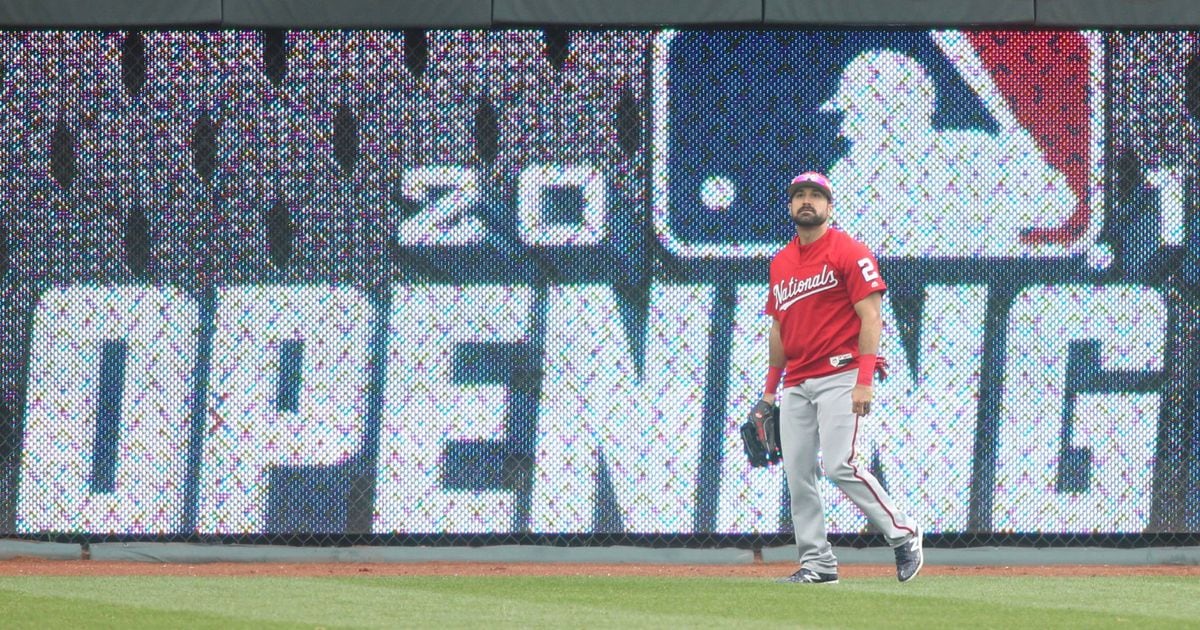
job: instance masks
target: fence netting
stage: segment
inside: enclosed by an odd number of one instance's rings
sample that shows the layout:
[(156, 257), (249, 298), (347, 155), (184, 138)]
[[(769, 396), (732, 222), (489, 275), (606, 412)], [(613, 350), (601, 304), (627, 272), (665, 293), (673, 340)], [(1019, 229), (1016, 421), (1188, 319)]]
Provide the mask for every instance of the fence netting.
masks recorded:
[[(556, 28), (477, 31), (7, 31), (0, 34), (0, 320), (0, 534), (40, 539), (249, 540), (291, 544), (637, 544), (705, 546), (783, 544), (792, 536), (782, 468), (750, 468), (737, 429), (760, 394), (767, 361), (767, 263), (790, 237), (783, 189), (796, 172), (820, 169), (835, 183), (835, 223), (872, 247), (888, 285), (882, 352), (894, 367), (856, 441), (861, 460), (939, 544), (1173, 543), (1200, 533), (1200, 444), (1196, 431), (1200, 322), (1200, 162), (1200, 43), (1192, 31), (582, 30)], [(830, 533), (843, 544), (882, 542), (834, 485), (823, 485)]]

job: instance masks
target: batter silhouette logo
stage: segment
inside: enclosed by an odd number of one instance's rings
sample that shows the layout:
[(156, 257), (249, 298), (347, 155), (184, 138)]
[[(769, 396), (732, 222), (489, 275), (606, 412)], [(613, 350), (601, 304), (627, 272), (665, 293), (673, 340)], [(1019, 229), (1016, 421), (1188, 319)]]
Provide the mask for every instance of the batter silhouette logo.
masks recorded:
[(790, 235), (783, 189), (794, 173), (813, 168), (828, 173), (834, 185), (834, 221), (882, 257), (946, 259), (1064, 257), (1085, 255), (1095, 268), (1110, 265), (1112, 252), (1096, 241), (1103, 219), (1102, 41), (1092, 32), (909, 31), (903, 32), (742, 32), (664, 31), (653, 43), (652, 204), (658, 238), (673, 254), (690, 258), (769, 258)]

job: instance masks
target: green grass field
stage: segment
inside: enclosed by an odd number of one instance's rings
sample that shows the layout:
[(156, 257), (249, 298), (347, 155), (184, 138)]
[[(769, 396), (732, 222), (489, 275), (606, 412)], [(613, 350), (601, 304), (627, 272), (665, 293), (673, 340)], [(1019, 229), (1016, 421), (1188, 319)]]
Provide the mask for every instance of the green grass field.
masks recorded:
[(1200, 581), (1182, 577), (1080, 578), (922, 577), (904, 586), (884, 577), (846, 580), (836, 585), (790, 585), (761, 580), (718, 578), (544, 577), (326, 577), (315, 578), (241, 577), (48, 577), (4, 576), (0, 578), (0, 626), (7, 628), (92, 628), (187, 627), (191, 628), (518, 627), (720, 628), (725, 627), (901, 628), (1200, 627)]

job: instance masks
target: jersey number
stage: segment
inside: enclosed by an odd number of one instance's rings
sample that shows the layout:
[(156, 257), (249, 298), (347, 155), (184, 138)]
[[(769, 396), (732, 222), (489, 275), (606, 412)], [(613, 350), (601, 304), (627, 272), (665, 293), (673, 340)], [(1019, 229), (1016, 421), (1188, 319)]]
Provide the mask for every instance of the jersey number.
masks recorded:
[(869, 258), (863, 258), (858, 261), (858, 265), (860, 266), (865, 281), (870, 282), (879, 279), (880, 276), (875, 267), (875, 263)]

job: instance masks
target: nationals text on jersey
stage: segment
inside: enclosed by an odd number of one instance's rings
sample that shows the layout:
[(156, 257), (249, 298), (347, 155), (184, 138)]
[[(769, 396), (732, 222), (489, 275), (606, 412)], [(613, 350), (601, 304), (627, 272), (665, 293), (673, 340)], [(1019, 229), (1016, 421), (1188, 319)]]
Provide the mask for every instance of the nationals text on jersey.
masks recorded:
[(834, 288), (839, 284), (835, 275), (826, 264), (820, 272), (808, 278), (800, 279), (793, 277), (785, 281), (775, 284), (772, 288), (779, 310), (785, 310), (794, 303), (810, 295)]

